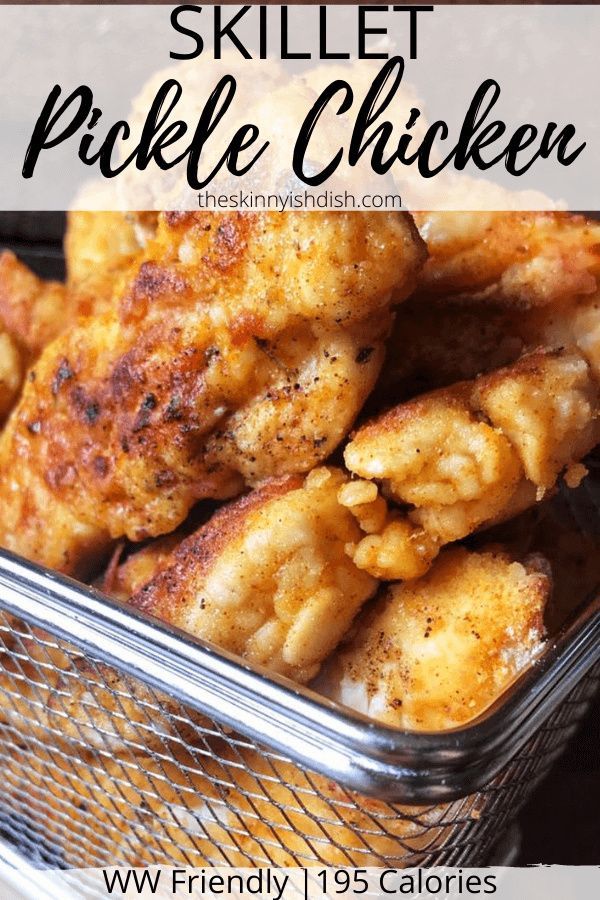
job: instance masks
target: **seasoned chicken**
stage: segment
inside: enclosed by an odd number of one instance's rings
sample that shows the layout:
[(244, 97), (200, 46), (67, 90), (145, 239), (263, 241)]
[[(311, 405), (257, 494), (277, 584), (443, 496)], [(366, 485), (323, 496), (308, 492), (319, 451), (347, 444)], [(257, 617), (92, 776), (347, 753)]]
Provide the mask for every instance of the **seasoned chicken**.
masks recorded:
[(11, 336), (0, 328), (0, 426), (11, 409), (18, 395), (21, 386), (24, 373), (24, 365), (23, 354)]
[(6, 331), (11, 335), (32, 355), (36, 355), (69, 321), (67, 291), (62, 283), (40, 279), (10, 251), (3, 251), (0, 255), (0, 322)]
[(600, 271), (600, 223), (578, 215), (555, 212), (423, 212), (415, 214), (415, 221), (428, 246), (429, 258), (420, 276), (421, 292), (477, 301), (489, 300), (513, 306), (523, 307), (552, 304), (576, 296), (590, 295), (598, 291)]
[[(480, 527), (507, 518), (527, 508), (553, 488), (560, 473), (578, 463), (600, 440), (600, 422), (598, 416), (598, 386), (585, 359), (576, 351), (536, 351), (507, 368), (459, 385), (428, 394), (396, 407), (357, 430), (344, 453), (347, 467), (360, 478), (382, 482), (384, 491), (400, 503), (413, 507), (406, 517), (394, 513), (388, 524), (368, 535), (353, 552), (355, 563), (378, 577), (403, 578), (422, 575), (441, 545), (464, 537)], [(403, 569), (397, 545), (405, 546), (417, 559)]]
[[(340, 470), (319, 468), (305, 478), (294, 476), (272, 481), (243, 498), (223, 507), (196, 532), (182, 541), (172, 537), (164, 538), (131, 556), (108, 580), (111, 594), (214, 644), (298, 681), (308, 681), (349, 628), (358, 609), (376, 591), (376, 580), (357, 569), (345, 551), (346, 543), (357, 543), (361, 532), (354, 518), (336, 499), (347, 478)], [(27, 677), (15, 692), (15, 661), (8, 655), (1, 660), (0, 687), (19, 697), (2, 714), (10, 720), (23, 709), (34, 712), (39, 728), (44, 730), (59, 722), (63, 739), (84, 735), (88, 745), (118, 751), (126, 741), (148, 748), (160, 745), (156, 730), (168, 736), (177, 726), (177, 703), (104, 666), (79, 657), (61, 643), (36, 630), (33, 640), (26, 638), (19, 645), (27, 660), (16, 667)], [(39, 665), (45, 666), (43, 677), (39, 677)]]
[[(55, 847), (61, 847), (64, 864), (71, 867), (95, 866), (109, 858), (113, 864), (145, 866), (167, 861), (191, 867), (276, 865), (281, 866), (346, 865), (401, 865), (407, 854), (427, 849), (434, 837), (441, 842), (449, 831), (452, 811), (447, 803), (428, 808), (398, 807), (345, 790), (326, 778), (303, 770), (278, 756), (271, 759), (232, 736), (231, 743), (211, 739), (211, 754), (173, 742), (164, 746), (160, 755), (104, 755), (90, 768), (89, 761), (78, 762), (78, 748), (74, 741), (67, 756), (39, 748), (19, 747), (4, 786), (13, 803), (25, 803), (32, 814), (44, 817), (46, 834)], [(69, 837), (75, 827), (82, 840), (74, 841)], [(65, 814), (70, 827), (64, 827)]]
[(160, 560), (158, 574), (130, 600), (132, 605), (253, 662), (303, 682), (314, 676), (322, 660), (330, 653), (347, 630), (359, 608), (376, 589), (375, 579), (355, 567), (344, 548), (359, 539), (360, 531), (353, 516), (338, 501), (337, 494), (347, 477), (338, 469), (319, 468), (303, 479), (297, 476), (272, 481), (243, 498), (222, 508), (199, 531), (181, 543), (167, 566)]
[(182, 540), (182, 536), (177, 532), (152, 541), (144, 548), (132, 553), (124, 562), (119, 563), (120, 548), (117, 548), (117, 557), (108, 567), (101, 580), (99, 585), (102, 591), (116, 599), (126, 602), (172, 561), (173, 553)]
[(34, 360), (49, 343), (73, 324), (77, 317), (98, 314), (110, 307), (116, 270), (109, 273), (101, 272), (76, 285), (67, 286), (59, 282), (41, 279), (9, 251), (5, 251), (0, 254), (0, 326), (21, 345), (27, 356), (27, 362)]
[(67, 272), (67, 283), (70, 288), (88, 287), (101, 279), (113, 277), (128, 266), (155, 233), (157, 215), (152, 213), (131, 213), (77, 210), (68, 213), (64, 247)]
[[(18, 747), (3, 788), (14, 806), (27, 805), (28, 816), (43, 819), (45, 836), (52, 844), (54, 853), (60, 846), (63, 865), (74, 868), (95, 867), (104, 864), (144, 866), (169, 861), (189, 865), (246, 865), (248, 861), (232, 847), (231, 855), (226, 851), (232, 840), (217, 816), (227, 817), (223, 789), (209, 779), (219, 768), (207, 759), (209, 773), (205, 773), (201, 754), (172, 745), (173, 761), (162, 749), (162, 756), (123, 754), (103, 754), (91, 759), (81, 760), (77, 742), (73, 740), (63, 754), (56, 753), (49, 747)], [(72, 840), (76, 828), (79, 840)]]
[[(307, 471), (327, 457), (345, 436), (374, 383), (382, 361), (392, 293), (410, 292), (423, 259), (423, 247), (407, 215), (341, 213), (259, 214), (165, 213), (133, 276), (110, 312), (80, 322), (44, 350), (25, 386), (21, 402), (0, 440), (0, 544), (22, 555), (63, 571), (82, 573), (118, 537), (139, 540), (175, 529), (200, 497), (228, 497), (268, 476)], [(53, 527), (48, 535), (47, 510), (53, 509)]]
[(338, 651), (324, 669), (315, 687), (327, 696), (387, 724), (407, 730), (440, 731), (464, 725), (484, 712), (540, 653), (544, 642), (543, 612), (551, 590), (551, 581), (544, 561), (537, 558), (518, 563), (501, 551), (473, 553), (461, 547), (445, 550), (425, 576), (412, 582), (390, 585), (357, 621), (352, 640)]
[(38, 356), (45, 346), (72, 324), (77, 317), (100, 314), (110, 307), (119, 277), (127, 270), (154, 229), (153, 220), (154, 214), (134, 214), (99, 212), (73, 212), (68, 214), (68, 225), (65, 240), (65, 252), (67, 267), (67, 284), (42, 279), (37, 276), (10, 251), (0, 252), (0, 325), (27, 351), (28, 361)]

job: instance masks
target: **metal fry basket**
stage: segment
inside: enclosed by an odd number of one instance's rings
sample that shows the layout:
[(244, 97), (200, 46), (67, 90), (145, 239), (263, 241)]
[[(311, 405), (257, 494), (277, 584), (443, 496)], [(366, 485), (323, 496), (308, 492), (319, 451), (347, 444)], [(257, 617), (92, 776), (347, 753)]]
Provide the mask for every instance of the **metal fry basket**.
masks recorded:
[[(441, 734), (404, 734), (379, 725), (272, 675), (246, 667), (239, 660), (107, 599), (96, 591), (0, 552), (0, 860), (51, 868), (165, 864), (199, 866), (382, 865), (386, 866), (481, 865), (488, 863), (503, 834), (564, 747), (584, 714), (600, 680), (600, 603), (593, 598), (548, 646), (542, 658), (487, 713), (469, 727)], [(597, 468), (562, 509), (582, 532), (600, 532), (600, 477)], [(52, 244), (31, 245), (31, 232), (26, 232), (27, 243), (13, 247), (42, 274), (60, 275), (60, 251)], [(40, 220), (38, 213), (33, 226), (48, 228), (38, 240), (55, 240), (63, 221)]]
[[(273, 865), (475, 865), (488, 863), (500, 837), (563, 748), (583, 715), (600, 679), (600, 604), (592, 601), (551, 643), (540, 660), (487, 713), (469, 727), (440, 734), (402, 734), (321, 699), (309, 690), (248, 667), (226, 654), (111, 601), (91, 589), (2, 553), (0, 559), (0, 777), (3, 785), (0, 830), (4, 842), (39, 867), (59, 868), (150, 864), (258, 866)], [(596, 472), (571, 508), (586, 529), (598, 489)]]

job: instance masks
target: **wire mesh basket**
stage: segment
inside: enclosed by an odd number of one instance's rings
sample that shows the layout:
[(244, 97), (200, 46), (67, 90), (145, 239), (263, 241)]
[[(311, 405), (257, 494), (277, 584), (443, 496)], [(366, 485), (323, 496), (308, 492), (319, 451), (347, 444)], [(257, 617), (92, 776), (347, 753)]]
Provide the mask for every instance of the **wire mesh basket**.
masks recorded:
[(4, 837), (41, 865), (55, 868), (112, 865), (182, 864), (192, 866), (221, 865), (458, 865), (483, 863), (504, 829), (561, 751), (583, 713), (600, 676), (598, 665), (585, 676), (562, 704), (501, 772), (480, 790), (450, 802), (420, 807), (390, 803), (345, 790), (327, 777), (312, 774), (273, 751), (203, 717), (143, 683), (80, 653), (74, 646), (21, 623), (17, 628), (4, 618), (2, 626), (4, 665), (0, 735), (0, 769), (4, 786), (0, 825)]
[(37, 866), (57, 868), (159, 864), (255, 866), (268, 865), (484, 865), (504, 831), (567, 742), (584, 713), (600, 679), (600, 606), (591, 603), (548, 649), (541, 660), (485, 716), (467, 728), (437, 735), (399, 733), (316, 697), (309, 690), (249, 668), (231, 658), (74, 583), (3, 553), (0, 557), (0, 775), (4, 787), (0, 817), (1, 835)]
[[(10, 844), (16, 856), (42, 868), (164, 864), (252, 866), (277, 865), (480, 865), (488, 863), (504, 832), (567, 743), (586, 710), (600, 680), (600, 604), (591, 601), (548, 646), (542, 658), (487, 713), (469, 727), (441, 734), (406, 734), (376, 724), (275, 676), (245, 666), (239, 660), (107, 599), (95, 591), (0, 552), (0, 843)], [(571, 515), (582, 532), (599, 530), (600, 482), (597, 469), (560, 515)], [(48, 275), (48, 263), (34, 256), (27, 260)]]

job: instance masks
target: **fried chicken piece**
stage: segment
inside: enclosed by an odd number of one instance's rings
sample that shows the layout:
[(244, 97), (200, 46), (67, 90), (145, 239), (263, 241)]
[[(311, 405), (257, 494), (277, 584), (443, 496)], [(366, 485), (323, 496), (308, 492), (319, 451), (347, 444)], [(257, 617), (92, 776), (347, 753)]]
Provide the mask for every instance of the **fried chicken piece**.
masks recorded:
[[(356, 568), (345, 551), (346, 543), (356, 543), (361, 534), (354, 517), (338, 503), (337, 494), (347, 477), (340, 470), (320, 468), (303, 479), (297, 475), (270, 482), (245, 497), (221, 509), (195, 533), (181, 541), (169, 536), (131, 556), (118, 570), (111, 593), (168, 622), (240, 656), (299, 681), (308, 681), (346, 632), (359, 608), (377, 590), (374, 578)], [(7, 718), (34, 716), (42, 733), (60, 724), (61, 739), (84, 739), (88, 746), (116, 752), (126, 743), (146, 749), (160, 749), (160, 743), (177, 727), (182, 737), (178, 703), (104, 666), (74, 655), (71, 649), (36, 630), (33, 637), (18, 640), (21, 662), (6, 654), (0, 672), (0, 691), (13, 695), (12, 705), (3, 711)]]
[[(242, 747), (222, 753), (224, 776), (234, 782), (235, 788), (228, 793), (229, 812), (221, 820), (231, 828), (237, 822), (239, 826), (238, 841), (240, 851), (247, 853), (250, 859), (281, 866), (313, 866), (318, 865), (349, 866), (414, 865), (415, 855), (430, 848), (434, 841), (442, 841), (447, 834), (449, 805), (443, 804), (428, 808), (391, 804), (345, 789), (330, 779), (311, 772), (283, 759)], [(227, 766), (228, 758), (243, 765), (234, 770)]]
[(117, 278), (127, 270), (143, 246), (144, 236), (152, 233), (152, 215), (96, 212), (73, 212), (68, 214), (68, 225), (65, 240), (65, 251), (67, 266), (67, 284), (42, 279), (37, 276), (9, 250), (0, 253), (0, 321), (7, 333), (27, 351), (29, 362), (40, 354), (44, 347), (74, 322), (77, 317), (100, 314), (110, 308)]
[(116, 273), (127, 268), (156, 232), (157, 215), (152, 213), (132, 213), (77, 210), (67, 213), (67, 228), (64, 241), (65, 258), (67, 270), (67, 283), (70, 288), (89, 287), (90, 281), (108, 277), (110, 273)]
[(545, 561), (535, 558), (516, 563), (503, 551), (473, 553), (459, 547), (444, 551), (425, 576), (415, 581), (390, 585), (357, 621), (353, 640), (334, 655), (319, 677), (316, 688), (330, 698), (392, 726), (415, 731), (441, 731), (466, 724), (484, 712), (540, 653), (544, 644), (543, 612), (552, 587)]
[(56, 281), (48, 281), (38, 277), (10, 251), (0, 252), (0, 326), (22, 348), (22, 355), (27, 365), (37, 358), (44, 348), (73, 324), (78, 317), (99, 314), (110, 308), (117, 269), (107, 273), (101, 272), (76, 285), (69, 286)]
[[(360, 478), (383, 482), (383, 490), (399, 503), (412, 505), (407, 520), (394, 513), (390, 523), (352, 551), (356, 564), (384, 578), (387, 562), (392, 566), (388, 578), (415, 577), (432, 561), (438, 546), (464, 537), (480, 527), (518, 514), (552, 489), (561, 473), (580, 461), (599, 441), (598, 386), (585, 359), (575, 349), (532, 352), (510, 367), (459, 385), (428, 394), (390, 410), (359, 429), (347, 446), (344, 455), (347, 467)], [(403, 541), (423, 562), (407, 575), (397, 568), (395, 546)]]
[(0, 426), (8, 415), (19, 393), (24, 372), (24, 366), (22, 354), (15, 342), (8, 333), (0, 329)]
[[(47, 348), (38, 361), (13, 418), (0, 439), (1, 544), (26, 557), (62, 571), (85, 573), (92, 555), (124, 535), (135, 541), (173, 531), (200, 497), (225, 498), (270, 475), (307, 471), (327, 457), (345, 436), (376, 379), (382, 359), (392, 293), (411, 291), (424, 251), (409, 218), (398, 214), (326, 213), (227, 215), (173, 213), (162, 215), (158, 233), (112, 311), (77, 324)], [(48, 546), (47, 510), (53, 513), (52, 546)]]
[(142, 549), (133, 553), (122, 563), (113, 568), (109, 566), (101, 581), (100, 586), (102, 590), (113, 598), (126, 602), (163, 569), (171, 563), (174, 551), (183, 539), (176, 533), (155, 540)]
[(121, 292), (126, 288), (127, 280), (141, 253), (148, 243), (156, 234), (157, 213), (134, 213), (95, 211), (73, 211), (68, 214), (64, 244), (67, 273), (67, 288), (72, 310), (72, 318), (97, 316), (110, 311), (114, 307)]
[(132, 605), (238, 655), (301, 682), (310, 679), (347, 630), (358, 609), (375, 590), (374, 578), (357, 569), (345, 552), (345, 545), (359, 540), (360, 530), (353, 516), (338, 503), (337, 494), (347, 477), (339, 470), (319, 468), (303, 479), (297, 476), (271, 481), (247, 496), (222, 508), (195, 534), (183, 541), (173, 554), (173, 560), (130, 600)]
[(138, 757), (98, 755), (90, 760), (81, 760), (76, 742), (72, 742), (65, 753), (55, 753), (51, 747), (18, 747), (4, 775), (4, 786), (14, 805), (26, 805), (29, 817), (43, 819), (45, 833), (55, 849), (60, 847), (63, 865), (75, 868), (112, 864), (142, 866), (155, 864), (210, 865), (245, 865), (247, 860), (233, 849), (230, 856), (226, 849), (232, 840), (217, 816), (227, 817), (226, 807), (218, 785), (211, 783), (209, 773), (218, 770), (208, 759), (206, 774), (199, 754), (173, 745), (173, 760), (142, 754)]
[(423, 212), (415, 214), (415, 221), (428, 246), (429, 258), (420, 276), (420, 288), (424, 293), (480, 301), (485, 300), (521, 307), (553, 304), (577, 296), (589, 295), (597, 291), (600, 272), (600, 223), (579, 215), (557, 212)]
[(69, 322), (66, 292), (65, 286), (58, 282), (40, 279), (10, 251), (5, 251), (0, 254), (0, 320), (5, 330), (34, 356)]
[(553, 487), (561, 471), (580, 460), (600, 440), (599, 397), (598, 386), (585, 359), (578, 352), (556, 350), (546, 354), (540, 353), (525, 356), (510, 369), (491, 374), (476, 381), (473, 396), (476, 407), (509, 439), (523, 466), (527, 479), (537, 486), (542, 495)]
[[(209, 756), (203, 748), (185, 748), (174, 742), (159, 755), (100, 756), (91, 761), (80, 762), (76, 743), (71, 744), (67, 755), (54, 753), (52, 748), (18, 747), (3, 772), (4, 786), (14, 805), (26, 805), (30, 816), (43, 817), (46, 833), (54, 847), (61, 847), (64, 865), (76, 867), (110, 864), (132, 865), (237, 866), (273, 865), (284, 866), (403, 864), (409, 854), (430, 848), (433, 840), (441, 842), (448, 833), (452, 817), (449, 803), (426, 808), (391, 805), (344, 789), (324, 777), (304, 771), (290, 762), (250, 748), (246, 741), (233, 738), (227, 742), (212, 737)], [(74, 829), (80, 837), (72, 839)]]

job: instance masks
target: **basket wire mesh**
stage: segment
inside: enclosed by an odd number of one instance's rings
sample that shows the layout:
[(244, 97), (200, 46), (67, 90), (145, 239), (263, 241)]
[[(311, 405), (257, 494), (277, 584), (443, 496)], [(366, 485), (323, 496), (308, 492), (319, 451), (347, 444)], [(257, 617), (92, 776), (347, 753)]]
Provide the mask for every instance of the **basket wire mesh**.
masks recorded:
[(275, 865), (459, 865), (484, 863), (497, 840), (565, 745), (584, 712), (600, 677), (599, 665), (589, 672), (535, 736), (484, 789), (449, 803), (413, 807), (362, 796), (299, 767), (286, 758), (207, 719), (165, 695), (81, 652), (74, 646), (4, 614), (0, 618), (0, 772), (4, 787), (0, 821), (2, 835), (43, 868), (162, 864), (248, 866)]
[[(0, 591), (0, 778), (3, 788), (0, 810), (0, 836), (40, 868), (75, 868), (112, 865), (182, 864), (192, 866), (381, 865), (385, 866), (482, 865), (488, 862), (497, 843), (565, 746), (584, 715), (600, 681), (600, 662), (590, 669), (532, 737), (484, 787), (453, 801), (413, 807), (361, 795), (202, 715), (166, 694), (39, 628), (4, 611)], [(582, 534), (599, 531), (600, 480), (589, 481), (584, 501), (568, 505)]]

